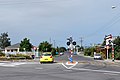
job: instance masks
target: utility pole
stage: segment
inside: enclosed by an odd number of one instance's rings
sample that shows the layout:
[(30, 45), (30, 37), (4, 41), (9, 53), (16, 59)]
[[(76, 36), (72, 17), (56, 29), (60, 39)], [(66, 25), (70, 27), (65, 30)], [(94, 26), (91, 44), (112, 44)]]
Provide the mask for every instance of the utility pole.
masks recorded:
[(51, 36), (50, 38), (50, 45), (51, 43)]
[(54, 48), (55, 48), (55, 44), (56, 44), (55, 40), (53, 40), (54, 44)]
[(82, 46), (83, 43), (83, 39), (84, 38), (80, 37), (81, 48), (83, 45)]

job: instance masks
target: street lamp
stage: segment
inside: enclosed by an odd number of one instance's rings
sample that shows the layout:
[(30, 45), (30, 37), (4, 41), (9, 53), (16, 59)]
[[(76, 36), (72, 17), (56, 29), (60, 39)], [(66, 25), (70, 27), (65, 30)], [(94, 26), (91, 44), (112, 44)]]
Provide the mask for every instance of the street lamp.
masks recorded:
[(116, 8), (116, 6), (112, 6), (112, 9)]

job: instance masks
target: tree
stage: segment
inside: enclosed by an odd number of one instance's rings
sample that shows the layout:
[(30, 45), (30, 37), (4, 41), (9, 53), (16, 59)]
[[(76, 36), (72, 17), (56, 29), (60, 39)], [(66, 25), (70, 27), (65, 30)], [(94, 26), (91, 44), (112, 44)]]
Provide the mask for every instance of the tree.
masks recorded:
[(1, 50), (0, 52), (0, 56), (5, 56), (4, 52), (3, 54)]
[(26, 38), (24, 38), (22, 42), (21, 40), (20, 47), (20, 51), (25, 51), (23, 50), (27, 51), (31, 51), (32, 45), (30, 42), (30, 40)]
[(67, 51), (65, 47), (60, 47), (59, 50), (60, 52), (64, 52)]
[(115, 59), (120, 59), (120, 36), (118, 36), (114, 41), (113, 43), (115, 44), (114, 49), (115, 47)]
[(43, 40), (43, 42), (39, 44), (39, 51), (46, 52), (51, 52), (52, 50), (52, 44), (51, 44), (46, 41), (44, 42)]
[(1, 33), (0, 40), (0, 46), (2, 49), (6, 49), (4, 48), (11, 45), (10, 37), (9, 39), (8, 37), (8, 33), (6, 32), (7, 33), (3, 32), (5, 33)]
[(115, 48), (119, 53), (120, 51), (120, 36), (119, 36), (114, 40)]
[(96, 53), (96, 48), (94, 47), (90, 47), (88, 48), (87, 48), (83, 51), (85, 51), (84, 55), (87, 56), (93, 56), (94, 54), (95, 51)]

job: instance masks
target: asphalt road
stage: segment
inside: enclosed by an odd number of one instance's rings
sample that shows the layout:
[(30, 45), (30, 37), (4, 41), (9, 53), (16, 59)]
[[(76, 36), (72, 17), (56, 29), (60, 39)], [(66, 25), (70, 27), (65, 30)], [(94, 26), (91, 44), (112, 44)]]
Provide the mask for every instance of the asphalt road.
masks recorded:
[[(36, 61), (37, 62), (18, 62), (0, 63), (0, 80), (120, 80), (120, 66), (110, 66), (103, 63), (101, 63), (98, 61), (93, 61), (93, 59), (89, 58), (85, 58), (81, 56), (77, 56), (77, 54), (75, 57), (79, 58), (87, 62), (79, 62), (78, 64), (74, 65), (66, 65), (66, 64), (65, 60), (67, 59), (66, 57), (67, 55), (66, 54), (62, 56), (56, 59), (59, 60), (64, 60), (63, 63), (55, 63), (51, 64), (51, 63), (40, 64), (40, 63)], [(90, 59), (92, 61), (87, 61)], [(3, 66), (4, 65), (6, 66)], [(10, 65), (12, 66), (9, 66)]]
[[(76, 61), (81, 62), (86, 61), (84, 62), (89, 61), (94, 61), (94, 59), (92, 58), (88, 58), (78, 55), (80, 56), (76, 55), (73, 55), (73, 60)], [(55, 60), (59, 62), (60, 61), (64, 62), (65, 60), (65, 62), (70, 60), (68, 60), (68, 56), (70, 55), (70, 52), (65, 52), (64, 55), (60, 56), (55, 58)]]

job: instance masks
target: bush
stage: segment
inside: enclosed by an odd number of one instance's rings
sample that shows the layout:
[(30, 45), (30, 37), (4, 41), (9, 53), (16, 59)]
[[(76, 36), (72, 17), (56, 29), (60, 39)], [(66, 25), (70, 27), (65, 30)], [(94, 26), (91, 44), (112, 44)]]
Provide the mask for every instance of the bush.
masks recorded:
[(9, 54), (10, 59), (9, 57), (9, 59), (14, 60), (27, 59), (32, 59), (29, 55), (19, 54), (14, 55), (16, 54)]
[(116, 52), (118, 53), (114, 53), (116, 54), (114, 55), (116, 60), (120, 60), (120, 52)]
[(85, 51), (84, 55), (87, 56), (92, 56), (93, 58), (94, 54), (95, 50), (96, 51), (94, 47), (89, 47), (91, 48), (87, 48), (83, 51)]
[(51, 52), (53, 56), (56, 55), (56, 51), (54, 47)]
[(5, 54), (0, 51), (0, 56), (5, 56)]

